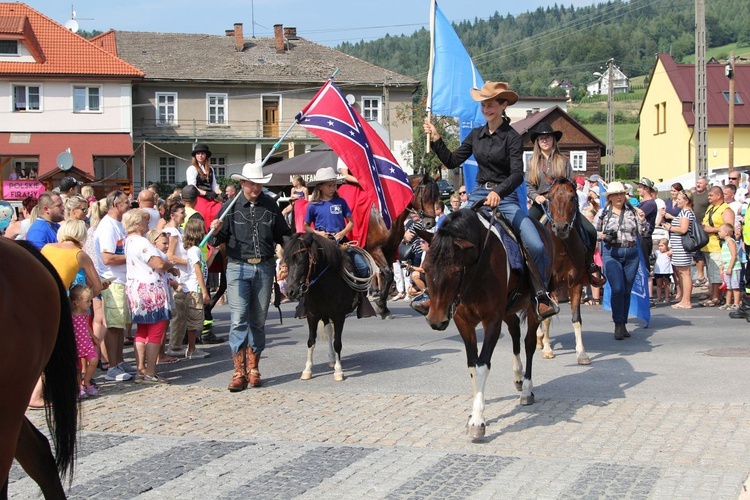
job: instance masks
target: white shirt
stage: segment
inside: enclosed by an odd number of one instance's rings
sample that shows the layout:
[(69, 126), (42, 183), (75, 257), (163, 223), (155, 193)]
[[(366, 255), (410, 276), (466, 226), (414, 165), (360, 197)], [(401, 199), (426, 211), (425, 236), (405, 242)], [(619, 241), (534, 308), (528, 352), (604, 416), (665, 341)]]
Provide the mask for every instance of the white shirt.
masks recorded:
[(149, 222), (149, 230), (157, 229), (158, 224), (161, 217), (160, 213), (157, 209), (148, 207), (150, 208), (141, 208), (148, 213), (150, 217)]
[[(188, 185), (192, 185), (197, 187), (197, 178), (198, 172), (195, 166), (191, 164), (186, 171), (186, 177)], [(212, 178), (212, 182), (211, 191), (218, 191), (218, 185), (215, 172), (214, 171)], [(208, 165), (209, 172), (214, 169)]]
[[(177, 246), (175, 250), (175, 256), (179, 258), (187, 260), (187, 251), (184, 247), (183, 242), (182, 230), (181, 229), (169, 226), (165, 226), (162, 231), (169, 234), (170, 240), (172, 236), (177, 236)], [(188, 272), (187, 265), (181, 264), (175, 264), (175, 266), (180, 272), (179, 281), (181, 284), (181, 291), (186, 292), (188, 291), (184, 284)]]
[(187, 249), (187, 271), (184, 285), (189, 292), (195, 292), (202, 293), (195, 271), (195, 264), (199, 264), (204, 278), (204, 284), (207, 277), (207, 267), (202, 258), (202, 254), (200, 249), (197, 245)]
[(99, 274), (103, 279), (112, 281), (124, 285), (126, 281), (127, 271), (126, 264), (110, 266), (104, 264), (102, 258), (102, 252), (111, 253), (117, 255), (125, 255), (125, 250), (124, 246), (127, 235), (121, 222), (116, 220), (107, 214), (100, 222), (96, 229), (95, 238), (96, 262), (96, 267)]

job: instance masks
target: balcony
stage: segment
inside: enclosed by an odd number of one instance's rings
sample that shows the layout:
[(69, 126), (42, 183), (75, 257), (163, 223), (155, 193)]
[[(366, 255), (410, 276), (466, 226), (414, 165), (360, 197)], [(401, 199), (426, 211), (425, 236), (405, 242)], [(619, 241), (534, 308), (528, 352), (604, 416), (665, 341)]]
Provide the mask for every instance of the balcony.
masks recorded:
[[(261, 120), (233, 120), (226, 124), (210, 124), (203, 120), (190, 119), (173, 121), (166, 123), (159, 122), (155, 119), (135, 118), (133, 125), (133, 135), (135, 141), (145, 140), (154, 141), (180, 142), (195, 139), (209, 141), (223, 140), (228, 142), (243, 141), (254, 139), (269, 142), (278, 140), (278, 134), (282, 133), (292, 124), (294, 120), (282, 121), (275, 124), (265, 123)], [(300, 126), (295, 126), (287, 136), (287, 140), (298, 140), (305, 139), (318, 140), (315, 136)]]

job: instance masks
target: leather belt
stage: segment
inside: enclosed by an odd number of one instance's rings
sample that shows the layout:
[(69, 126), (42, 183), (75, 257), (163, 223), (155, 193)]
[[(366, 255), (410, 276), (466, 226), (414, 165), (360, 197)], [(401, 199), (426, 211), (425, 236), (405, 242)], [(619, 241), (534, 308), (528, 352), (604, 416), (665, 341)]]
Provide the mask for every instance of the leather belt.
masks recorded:
[(258, 264), (269, 260), (273, 257), (269, 256), (265, 256), (263, 257), (259, 257), (244, 259), (238, 259), (230, 257), (229, 260), (231, 261), (252, 264)]
[(635, 246), (636, 242), (631, 242), (615, 243), (608, 246), (614, 247), (627, 248)]
[(489, 181), (481, 184), (480, 186), (485, 188), (487, 189), (491, 189), (496, 186), (500, 185), (502, 183)]

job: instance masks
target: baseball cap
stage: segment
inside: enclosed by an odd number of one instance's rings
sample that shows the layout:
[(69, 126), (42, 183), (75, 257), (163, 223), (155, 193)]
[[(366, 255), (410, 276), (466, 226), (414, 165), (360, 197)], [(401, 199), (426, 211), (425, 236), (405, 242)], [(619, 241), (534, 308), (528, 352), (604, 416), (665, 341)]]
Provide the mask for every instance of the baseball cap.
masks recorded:
[(655, 186), (654, 182), (649, 179), (645, 177), (642, 177), (640, 181), (635, 184), (646, 186), (645, 187), (651, 190), (654, 190), (654, 186)]
[(588, 182), (597, 182), (603, 179), (600, 178), (602, 177), (597, 174), (594, 174), (589, 177)]
[(77, 180), (73, 177), (66, 177), (61, 180), (59, 187), (61, 192), (66, 192), (75, 187), (83, 184)]

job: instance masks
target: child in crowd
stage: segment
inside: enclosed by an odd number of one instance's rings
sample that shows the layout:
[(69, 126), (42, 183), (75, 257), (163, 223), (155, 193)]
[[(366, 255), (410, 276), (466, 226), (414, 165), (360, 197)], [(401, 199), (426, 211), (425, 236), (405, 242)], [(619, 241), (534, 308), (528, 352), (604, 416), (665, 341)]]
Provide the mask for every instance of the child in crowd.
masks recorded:
[(81, 385), (78, 398), (83, 399), (99, 395), (97, 388), (92, 384), (91, 380), (96, 370), (99, 358), (93, 340), (93, 333), (89, 325), (89, 319), (93, 296), (91, 289), (83, 285), (74, 285), (71, 289), (69, 295), (78, 356), (81, 361)]
[[(163, 254), (164, 261), (169, 259), (166, 255), (169, 245), (169, 234), (157, 229), (153, 229), (147, 232), (146, 238)], [(176, 357), (165, 354), (165, 347), (167, 336), (165, 335), (160, 348), (157, 360), (157, 364), (170, 364), (179, 361)], [(172, 288), (175, 292), (180, 288), (181, 278), (170, 273), (166, 273), (165, 276), (168, 286)], [(170, 308), (173, 312), (174, 319), (174, 296), (170, 293), (168, 297), (170, 304)], [(179, 271), (176, 265), (175, 270)]]
[(723, 241), (721, 253), (721, 264), (720, 268), (726, 289), (725, 294), (725, 304), (719, 307), (720, 309), (727, 310), (735, 310), (739, 308), (740, 302), (740, 287), (739, 282), (740, 278), (741, 260), (739, 254), (737, 242), (734, 238), (734, 229), (731, 224), (726, 223), (720, 226), (718, 232), (718, 236)]
[(183, 283), (187, 291), (187, 322), (188, 344), (185, 355), (186, 359), (199, 358), (205, 358), (211, 356), (208, 352), (197, 349), (195, 345), (196, 335), (203, 328), (204, 312), (204, 304), (208, 304), (211, 300), (206, 283), (209, 265), (204, 258), (199, 245), (205, 235), (205, 227), (202, 219), (192, 218), (185, 223), (183, 238), (184, 247), (187, 251), (187, 272)]
[(670, 291), (670, 278), (673, 273), (673, 269), (671, 261), (672, 252), (669, 246), (669, 240), (666, 238), (660, 238), (657, 249), (654, 253), (655, 258), (654, 269), (654, 279), (656, 291), (655, 296), (655, 302), (668, 302)]
[(291, 301), (286, 294), (286, 279), (288, 276), (288, 268), (287, 264), (283, 261), (283, 252), (279, 246), (277, 246), (277, 254), (279, 257), (276, 262), (276, 280), (279, 286), (280, 299), (279, 303), (287, 303)]
[(293, 179), (293, 186), (290, 195), (290, 200), (288, 205), (283, 209), (282, 214), (286, 218), (292, 211), (296, 200), (308, 200), (309, 192), (305, 182), (303, 178), (298, 176)]

